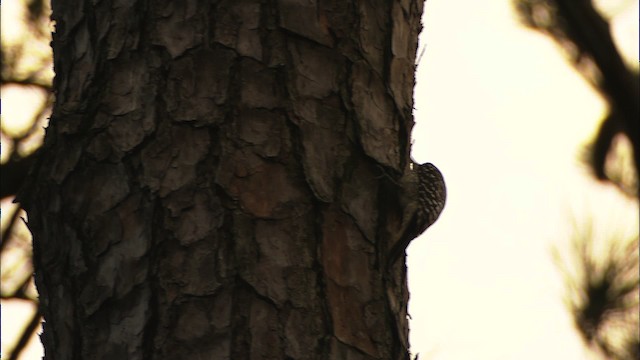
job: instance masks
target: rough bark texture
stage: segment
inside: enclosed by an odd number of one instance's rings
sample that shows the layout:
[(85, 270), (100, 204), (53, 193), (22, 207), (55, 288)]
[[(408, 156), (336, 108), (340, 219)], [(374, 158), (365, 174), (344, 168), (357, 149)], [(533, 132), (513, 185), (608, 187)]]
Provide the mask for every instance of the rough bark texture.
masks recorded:
[(43, 341), (49, 359), (407, 359), (407, 294), (404, 263), (389, 271), (381, 265), (388, 249), (387, 239), (399, 214), (391, 178), (401, 173), (408, 159), (414, 77), (414, 61), (423, 3), (419, 0), (389, 1), (126, 1), (53, 1), (56, 102), (40, 160), (22, 197), (33, 233), (37, 284), (45, 318)]

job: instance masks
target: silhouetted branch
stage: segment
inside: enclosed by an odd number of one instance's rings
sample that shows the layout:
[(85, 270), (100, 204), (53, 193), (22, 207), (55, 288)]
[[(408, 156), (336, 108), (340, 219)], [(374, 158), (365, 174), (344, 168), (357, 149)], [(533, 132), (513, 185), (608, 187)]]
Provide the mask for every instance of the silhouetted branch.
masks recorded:
[[(1, 235), (0, 244), (0, 254), (4, 250), (10, 238), (9, 234), (12, 234), (13, 229), (20, 212), (20, 208), (16, 207), (14, 212), (10, 216), (9, 221)], [(3, 213), (3, 217), (8, 215)]]
[(7, 163), (0, 165), (0, 171), (3, 175), (0, 179), (0, 198), (3, 198), (15, 195), (21, 187), (27, 177), (32, 164), (35, 162), (38, 153), (36, 152), (28, 156), (15, 160), (9, 160)]
[[(605, 160), (611, 149), (612, 139), (618, 134), (623, 134), (630, 140), (634, 156), (634, 166), (636, 174), (640, 174), (640, 100), (640, 77), (627, 67), (617, 49), (609, 28), (609, 23), (595, 9), (591, 0), (516, 0), (515, 4), (524, 24), (549, 35), (571, 56), (576, 68), (594, 88), (609, 103), (609, 113), (595, 141), (589, 163), (598, 179), (606, 179), (616, 184), (616, 180), (607, 175), (605, 171)], [(635, 194), (639, 195), (638, 184), (634, 184)], [(622, 190), (626, 187), (617, 184)]]
[(640, 84), (637, 76), (628, 69), (616, 47), (610, 32), (608, 23), (595, 9), (590, 0), (556, 0), (558, 11), (558, 15), (566, 19), (567, 33), (571, 39), (583, 52), (588, 54), (594, 61), (602, 75), (601, 84), (601, 91), (610, 103), (612, 108), (611, 112), (616, 115), (611, 117), (612, 121), (620, 122), (614, 126), (620, 128), (631, 141), (633, 145), (636, 171), (640, 174), (640, 120)]

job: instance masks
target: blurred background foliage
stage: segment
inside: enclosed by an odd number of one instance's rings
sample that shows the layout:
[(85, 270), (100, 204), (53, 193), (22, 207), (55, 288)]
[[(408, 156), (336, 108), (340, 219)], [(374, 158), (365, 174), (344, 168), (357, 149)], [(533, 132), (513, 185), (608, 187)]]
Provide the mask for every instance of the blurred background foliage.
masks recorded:
[(609, 19), (631, 8), (635, 1), (606, 1), (593, 2), (589, 0), (514, 0), (514, 4), (523, 24), (547, 35), (556, 42), (576, 69), (590, 86), (604, 99), (608, 106), (608, 112), (604, 117), (596, 136), (586, 144), (582, 160), (585, 164), (598, 179), (610, 182), (618, 187), (625, 194), (632, 197), (638, 197), (638, 179), (637, 174), (640, 167), (640, 100), (640, 81), (637, 58), (633, 62), (626, 61), (615, 42), (611, 32)]
[(639, 280), (638, 233), (636, 229), (611, 229), (611, 225), (595, 219), (586, 218), (579, 220), (574, 218), (571, 248), (561, 251), (557, 247), (553, 249), (554, 260), (565, 278), (566, 290), (565, 302), (572, 316), (576, 328), (589, 348), (602, 359), (626, 360), (639, 359), (640, 347), (638, 302)]
[[(0, 165), (1, 218), (1, 232), (0, 255), (1, 272), (0, 293), (3, 303), (8, 300), (20, 301), (33, 304), (31, 314), (26, 317), (22, 324), (11, 324), (11, 331), (22, 330), (14, 343), (3, 349), (2, 356), (8, 359), (18, 359), (26, 346), (40, 328), (41, 317), (38, 308), (38, 298), (32, 275), (33, 267), (31, 260), (31, 236), (25, 224), (26, 214), (17, 204), (13, 204), (12, 200), (27, 176), (30, 167), (37, 155), (37, 150), (41, 144), (53, 100), (52, 87), (53, 72), (52, 65), (51, 36), (50, 11), (49, 2), (42, 0), (2, 2), (1, 71), (1, 91), (3, 107), (0, 131), (2, 148)], [(3, 333), (7, 334), (10, 330), (5, 328)]]
[[(626, 60), (612, 36), (610, 20), (631, 7), (636, 1), (547, 0), (514, 0), (514, 5), (523, 24), (548, 36), (556, 42), (572, 64), (585, 80), (606, 102), (608, 109), (594, 138), (587, 141), (580, 159), (595, 178), (613, 184), (626, 196), (638, 198), (638, 174), (640, 170), (640, 82), (637, 53), (633, 62)], [(564, 275), (567, 288), (566, 303), (573, 317), (576, 328), (587, 345), (603, 358), (621, 360), (640, 359), (639, 300), (640, 282), (639, 278), (638, 229), (633, 229), (629, 235), (622, 229), (609, 228), (604, 231), (595, 231), (597, 219), (576, 219), (573, 225), (572, 248), (563, 255), (559, 249), (553, 249), (556, 263)]]
[[(3, 107), (1, 127), (2, 152), (1, 163), (1, 185), (2, 211), (0, 255), (2, 264), (0, 294), (3, 300), (18, 300), (32, 303), (34, 311), (22, 324), (16, 324), (22, 331), (15, 342), (2, 351), (7, 359), (18, 359), (28, 342), (40, 328), (41, 318), (37, 309), (37, 292), (32, 280), (31, 238), (23, 220), (27, 216), (12, 200), (29, 173), (29, 168), (37, 156), (53, 101), (52, 84), (53, 75), (50, 33), (54, 27), (49, 20), (50, 8), (48, 0), (15, 0), (2, 4), (1, 87), (3, 103), (12, 105)], [(580, 160), (596, 179), (613, 184), (626, 196), (638, 198), (638, 170), (640, 166), (639, 76), (637, 59), (628, 62), (620, 52), (610, 30), (610, 22), (616, 15), (629, 10), (635, 1), (593, 2), (589, 0), (512, 0), (515, 9), (524, 25), (553, 39), (589, 85), (599, 93), (608, 105), (608, 110), (594, 138), (586, 141)], [(638, 359), (640, 355), (640, 338), (638, 327), (638, 229), (630, 235), (612, 228), (598, 233), (593, 227), (596, 219), (576, 220), (574, 226), (573, 249), (554, 251), (554, 257), (565, 278), (567, 289), (566, 303), (573, 316), (576, 327), (587, 345), (603, 359)]]

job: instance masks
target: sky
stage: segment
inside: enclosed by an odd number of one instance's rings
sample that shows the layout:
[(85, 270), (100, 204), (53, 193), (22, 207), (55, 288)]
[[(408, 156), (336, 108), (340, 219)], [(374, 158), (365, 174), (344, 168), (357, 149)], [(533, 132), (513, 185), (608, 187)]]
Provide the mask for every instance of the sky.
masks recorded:
[[(568, 249), (572, 221), (592, 216), (606, 232), (621, 227), (625, 230), (638, 229), (637, 204), (622, 197), (616, 190), (593, 181), (577, 159), (582, 146), (592, 137), (606, 111), (605, 104), (570, 66), (557, 46), (549, 38), (520, 26), (508, 0), (479, 1), (469, 0), (427, 0), (420, 47), (427, 46), (418, 68), (415, 94), (416, 124), (413, 135), (413, 156), (419, 162), (432, 161), (444, 174), (448, 191), (447, 204), (441, 217), (426, 233), (411, 244), (408, 253), (412, 353), (420, 353), (420, 360), (516, 359), (585, 360), (588, 355), (575, 329), (564, 302), (564, 283), (551, 255), (551, 248)], [(615, 31), (623, 32), (632, 44), (637, 44), (637, 1), (635, 9)]]
[[(420, 162), (434, 162), (444, 174), (448, 189), (447, 205), (440, 219), (409, 247), (409, 274), (412, 353), (420, 353), (420, 360), (583, 360), (589, 358), (563, 302), (564, 286), (562, 277), (552, 261), (551, 247), (567, 248), (572, 219), (591, 216), (601, 222), (602, 226), (638, 228), (637, 204), (625, 199), (610, 187), (592, 181), (576, 159), (581, 147), (593, 134), (606, 110), (600, 99), (571, 67), (551, 40), (518, 24), (508, 0), (427, 0), (420, 46), (425, 49), (418, 68), (415, 98), (414, 158)], [(2, 302), (2, 346), (9, 342), (16, 317), (26, 318), (32, 309), (28, 303)], [(638, 54), (637, 0), (635, 7), (614, 29), (630, 40), (622, 52)], [(40, 359), (41, 353), (35, 338), (22, 360)]]

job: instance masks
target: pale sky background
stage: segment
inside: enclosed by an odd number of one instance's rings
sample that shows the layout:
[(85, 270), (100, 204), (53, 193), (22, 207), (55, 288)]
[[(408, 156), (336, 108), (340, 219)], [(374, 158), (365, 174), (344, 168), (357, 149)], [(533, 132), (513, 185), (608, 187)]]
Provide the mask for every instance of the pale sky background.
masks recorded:
[[(552, 40), (519, 24), (509, 0), (476, 1), (472, 0), (427, 0), (425, 7), (424, 28), (420, 44), (427, 47), (418, 69), (415, 102), (414, 156), (419, 162), (432, 161), (442, 170), (448, 187), (448, 202), (438, 222), (409, 247), (409, 274), (412, 353), (420, 353), (420, 360), (541, 360), (585, 360), (588, 356), (563, 302), (564, 284), (551, 255), (552, 245), (567, 249), (571, 218), (592, 215), (605, 227), (633, 229), (638, 227), (638, 206), (618, 194), (616, 190), (591, 180), (576, 159), (582, 145), (592, 136), (606, 110), (602, 101), (570, 66)], [(623, 33), (630, 42), (625, 50), (637, 55), (637, 0), (628, 15), (614, 30)]]
[[(566, 248), (572, 216), (591, 215), (607, 226), (637, 228), (637, 205), (619, 195), (615, 190), (592, 181), (577, 161), (578, 150), (592, 135), (605, 111), (604, 104), (567, 62), (551, 40), (519, 25), (508, 0), (427, 0), (421, 46), (427, 46), (418, 69), (415, 105), (414, 156), (419, 162), (434, 162), (444, 174), (448, 188), (448, 202), (441, 218), (423, 236), (412, 243), (409, 250), (409, 273), (412, 353), (420, 353), (420, 360), (584, 360), (588, 357), (563, 302), (564, 282), (552, 261), (551, 246)], [(15, 302), (2, 302), (2, 348), (13, 342), (12, 334), (18, 320), (29, 316), (31, 305)], [(638, 59), (637, 2), (613, 29), (630, 39), (625, 52)], [(21, 359), (40, 359), (41, 350), (34, 345)], [(622, 5), (630, 1), (611, 1)]]

